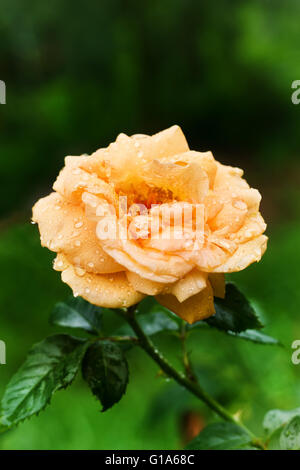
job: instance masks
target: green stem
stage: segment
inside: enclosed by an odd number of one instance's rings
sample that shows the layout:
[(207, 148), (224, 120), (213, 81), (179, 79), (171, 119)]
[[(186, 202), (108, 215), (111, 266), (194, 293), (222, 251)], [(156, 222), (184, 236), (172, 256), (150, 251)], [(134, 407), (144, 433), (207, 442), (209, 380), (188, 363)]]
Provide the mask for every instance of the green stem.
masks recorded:
[(139, 341), (137, 337), (131, 336), (110, 336), (106, 337), (97, 337), (97, 341), (102, 340), (100, 341), (107, 340), (114, 342), (128, 342), (132, 343), (133, 342), (138, 343)]
[(135, 315), (136, 305), (128, 309), (124, 316), (127, 321), (135, 333), (139, 341), (139, 346), (159, 365), (161, 369), (167, 376), (171, 377), (201, 400), (211, 409), (226, 421), (234, 423), (246, 431), (252, 439), (252, 444), (261, 449), (265, 449), (264, 445), (244, 424), (239, 421), (201, 387), (199, 383), (193, 380), (175, 369), (154, 345), (148, 336), (144, 332), (137, 321)]
[(182, 349), (183, 364), (187, 378), (194, 382), (197, 382), (197, 378), (193, 369), (192, 365), (190, 361), (189, 354), (187, 350), (186, 343), (187, 336), (186, 325), (184, 322), (182, 322), (181, 329), (179, 337), (181, 341)]

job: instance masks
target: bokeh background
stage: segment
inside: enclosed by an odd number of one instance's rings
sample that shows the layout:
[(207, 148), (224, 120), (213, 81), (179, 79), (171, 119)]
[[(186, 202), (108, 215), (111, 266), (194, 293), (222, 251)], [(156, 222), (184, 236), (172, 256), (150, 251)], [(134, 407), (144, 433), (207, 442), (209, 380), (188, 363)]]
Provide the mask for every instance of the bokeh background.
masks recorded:
[[(192, 149), (213, 151), (216, 158), (225, 163), (242, 167), (251, 186), (259, 188), (263, 195), (262, 212), (268, 224), (269, 248), (262, 262), (234, 276), (234, 280), (253, 301), (266, 325), (265, 332), (279, 338), (286, 347), (280, 348), (255, 345), (211, 331), (198, 332), (189, 342), (189, 349), (206, 388), (232, 411), (243, 410), (243, 419), (259, 434), (264, 413), (271, 408), (289, 409), (300, 405), (300, 367), (291, 363), (291, 342), (300, 338), (300, 298), (299, 145), (300, 107), (291, 103), (291, 83), (300, 78), (300, 3), (296, 0), (195, 1), (191, 0), (104, 0), (100, 1), (53, 0), (49, 2), (34, 0), (0, 0), (0, 77), (7, 85), (7, 105), (0, 105), (0, 338), (7, 342), (7, 365), (0, 365), (0, 393), (31, 345), (54, 331), (48, 324), (48, 316), (55, 303), (69, 295), (70, 291), (51, 268), (52, 254), (40, 247), (37, 228), (30, 224), (31, 206), (37, 198), (48, 193), (65, 156), (91, 152), (106, 145), (120, 133), (154, 133), (175, 123), (182, 126)], [(99, 411), (100, 407), (79, 378), (70, 389), (58, 393), (51, 405), (41, 415), (0, 436), (0, 449), (179, 449), (187, 437), (211, 420), (211, 412), (171, 382), (157, 376), (157, 367), (136, 348), (130, 352), (131, 378), (127, 394), (119, 404), (103, 415)], [(156, 341), (176, 365), (180, 363), (177, 340), (156, 337)]]

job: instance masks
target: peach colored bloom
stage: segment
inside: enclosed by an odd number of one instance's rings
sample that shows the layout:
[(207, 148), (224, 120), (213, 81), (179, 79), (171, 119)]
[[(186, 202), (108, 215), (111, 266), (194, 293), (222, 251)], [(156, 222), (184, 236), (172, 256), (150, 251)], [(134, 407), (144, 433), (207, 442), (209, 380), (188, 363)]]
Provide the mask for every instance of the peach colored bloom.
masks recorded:
[[(208, 317), (214, 313), (214, 296), (223, 297), (225, 292), (224, 273), (239, 271), (261, 258), (266, 248), (267, 238), (264, 234), (266, 226), (259, 210), (261, 197), (258, 191), (251, 188), (242, 177), (242, 170), (221, 164), (215, 160), (211, 152), (201, 152), (191, 151), (181, 130), (177, 125), (152, 136), (120, 134), (115, 141), (106, 148), (101, 148), (91, 155), (73, 156), (66, 157), (65, 164), (53, 186), (54, 192), (38, 201), (33, 208), (33, 221), (38, 222), (42, 245), (57, 253), (53, 268), (62, 272), (62, 280), (71, 287), (75, 295), (79, 295), (96, 305), (114, 308), (128, 307), (138, 302), (146, 295), (155, 295), (158, 301), (190, 323)], [(190, 209), (183, 231), (176, 216), (184, 208)], [(203, 207), (203, 225), (200, 230), (196, 222), (195, 207)], [(129, 214), (123, 213), (120, 201), (125, 195), (131, 208)], [(113, 222), (114, 236), (103, 237), (103, 228)], [(168, 228), (163, 222), (162, 214), (166, 208), (172, 214)], [(197, 239), (202, 229), (202, 239)]]

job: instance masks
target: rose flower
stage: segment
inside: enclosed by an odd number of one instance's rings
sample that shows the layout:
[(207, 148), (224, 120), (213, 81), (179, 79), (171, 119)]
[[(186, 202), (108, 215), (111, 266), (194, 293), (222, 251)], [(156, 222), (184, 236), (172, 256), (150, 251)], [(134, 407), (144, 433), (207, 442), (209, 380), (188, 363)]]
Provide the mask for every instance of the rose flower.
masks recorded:
[(261, 196), (257, 189), (252, 189), (242, 177), (242, 170), (221, 164), (215, 160), (211, 152), (201, 152), (191, 151), (181, 130), (177, 125), (151, 136), (138, 134), (131, 137), (120, 133), (115, 142), (88, 155), (66, 157), (65, 164), (53, 186), (54, 192), (38, 201), (33, 208), (33, 221), (38, 223), (42, 245), (57, 253), (53, 268), (61, 272), (62, 280), (70, 286), (75, 296), (79, 295), (95, 305), (110, 308), (125, 308), (137, 303), (148, 295), (155, 296), (158, 302), (191, 323), (214, 314), (214, 296), (225, 297), (224, 273), (242, 270), (255, 261), (260, 260), (266, 248), (267, 237), (263, 234), (267, 226), (259, 212)]

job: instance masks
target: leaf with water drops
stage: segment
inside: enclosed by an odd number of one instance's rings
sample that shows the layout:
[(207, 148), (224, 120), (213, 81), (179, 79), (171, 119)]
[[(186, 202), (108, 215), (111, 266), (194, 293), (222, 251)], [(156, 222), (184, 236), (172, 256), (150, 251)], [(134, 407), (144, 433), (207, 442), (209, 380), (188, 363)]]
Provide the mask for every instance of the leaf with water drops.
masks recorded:
[(217, 423), (209, 425), (192, 441), (186, 447), (187, 450), (224, 450), (241, 449), (251, 447), (251, 438), (248, 433), (238, 426), (233, 423), (225, 422)]
[(29, 417), (40, 412), (50, 401), (52, 396), (56, 391), (66, 387), (72, 383), (80, 366), (80, 364), (89, 342), (85, 340), (62, 334), (49, 337), (32, 347), (25, 362), (12, 378), (5, 391), (1, 404), (1, 411), (0, 426), (12, 426)]
[(238, 333), (250, 329), (258, 329), (263, 327), (254, 309), (246, 298), (233, 283), (228, 283), (226, 286), (226, 294), (225, 299), (215, 298), (215, 306), (216, 314), (205, 320), (209, 325), (221, 330), (230, 331)]
[(103, 312), (101, 307), (93, 305), (80, 297), (70, 297), (67, 301), (57, 303), (49, 319), (51, 324), (72, 328), (80, 328), (94, 334), (99, 334), (101, 330)]
[(264, 418), (263, 423), (263, 427), (265, 431), (268, 435), (273, 434), (276, 429), (281, 428), (286, 424), (293, 418), (300, 415), (300, 407), (295, 409), (286, 411), (284, 410), (274, 409), (267, 412)]
[(299, 450), (300, 448), (300, 416), (296, 416), (290, 420), (288, 424), (284, 427), (280, 436), (280, 445), (281, 449), (286, 450)]
[(256, 330), (252, 330), (248, 329), (250, 330), (246, 330), (239, 333), (235, 333), (230, 331), (225, 332), (234, 337), (244, 339), (248, 341), (253, 342), (257, 344), (267, 345), (274, 346), (282, 346), (282, 344), (277, 339)]
[(84, 358), (82, 366), (82, 373), (92, 392), (100, 401), (102, 405), (102, 411), (109, 409), (121, 399), (126, 390), (129, 376), (128, 364), (123, 352), (118, 345), (110, 341), (99, 341), (90, 346)]

